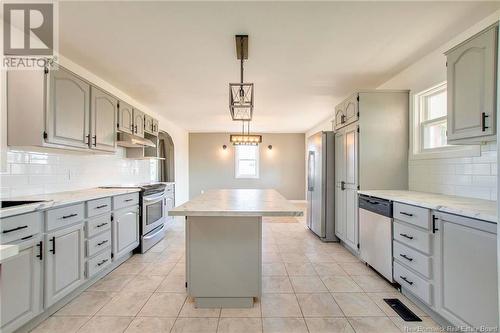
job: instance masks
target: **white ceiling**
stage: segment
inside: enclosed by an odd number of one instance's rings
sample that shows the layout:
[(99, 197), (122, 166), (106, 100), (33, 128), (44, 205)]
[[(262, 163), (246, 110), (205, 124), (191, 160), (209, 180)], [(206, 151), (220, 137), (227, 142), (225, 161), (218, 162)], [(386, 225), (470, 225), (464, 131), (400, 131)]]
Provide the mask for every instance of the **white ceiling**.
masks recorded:
[(92, 71), (129, 95), (189, 131), (236, 131), (241, 126), (231, 121), (228, 106), (228, 83), (239, 80), (239, 65), (235, 55), (234, 34), (249, 34), (249, 58), (245, 66), (245, 81), (255, 83), (255, 104), (252, 130), (263, 132), (304, 132), (332, 114), (334, 104), (356, 89), (376, 87), (420, 57), (431, 51), (480, 19), (500, 8), (499, 2), (265, 2), (60, 2), (60, 52), (68, 58)]

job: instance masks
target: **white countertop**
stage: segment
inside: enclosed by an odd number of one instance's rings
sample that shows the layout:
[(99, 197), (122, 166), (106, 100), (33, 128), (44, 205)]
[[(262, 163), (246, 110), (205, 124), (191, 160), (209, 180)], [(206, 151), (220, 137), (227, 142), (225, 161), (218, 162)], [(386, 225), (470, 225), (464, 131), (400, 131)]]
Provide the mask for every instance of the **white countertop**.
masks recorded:
[(304, 213), (275, 190), (271, 189), (259, 190), (261, 189), (221, 189), (219, 190), (210, 190), (175, 208), (169, 211), (169, 216), (302, 216)]
[(497, 212), (497, 202), (495, 201), (453, 196), (430, 193), (422, 192), (395, 190), (364, 190), (357, 193), (362, 194), (412, 205), (423, 207), (443, 212), (469, 217), (495, 223), (498, 221)]
[(7, 259), (18, 254), (19, 250), (19, 247), (16, 245), (0, 245), (0, 263), (4, 262)]
[(140, 192), (139, 188), (112, 189), (94, 188), (81, 190), (62, 192), (20, 197), (6, 199), (6, 200), (39, 201), (44, 201), (42, 202), (0, 209), (0, 216), (1, 218), (50, 208), (54, 208), (59, 206), (112, 196), (129, 193)]

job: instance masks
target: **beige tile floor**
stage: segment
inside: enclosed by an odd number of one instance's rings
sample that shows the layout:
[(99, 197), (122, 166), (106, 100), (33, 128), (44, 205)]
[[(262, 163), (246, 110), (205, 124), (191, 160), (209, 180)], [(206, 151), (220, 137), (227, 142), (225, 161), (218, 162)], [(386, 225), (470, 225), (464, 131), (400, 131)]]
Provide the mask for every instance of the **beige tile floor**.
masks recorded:
[[(78, 297), (34, 329), (35, 333), (103, 332), (150, 333), (181, 332), (289, 333), (298, 332), (323, 333), (350, 332), (365, 333), (407, 332), (420, 330), (439, 331), (437, 324), (381, 278), (338, 244), (322, 243), (305, 226), (304, 219), (282, 218), (266, 220), (263, 226), (263, 296), (252, 309), (195, 309), (192, 299), (187, 297), (185, 288), (184, 229), (183, 218), (169, 226), (166, 238), (145, 255), (136, 255), (85, 291)], [(424, 320), (420, 323), (404, 323), (382, 299), (388, 297), (399, 298)]]

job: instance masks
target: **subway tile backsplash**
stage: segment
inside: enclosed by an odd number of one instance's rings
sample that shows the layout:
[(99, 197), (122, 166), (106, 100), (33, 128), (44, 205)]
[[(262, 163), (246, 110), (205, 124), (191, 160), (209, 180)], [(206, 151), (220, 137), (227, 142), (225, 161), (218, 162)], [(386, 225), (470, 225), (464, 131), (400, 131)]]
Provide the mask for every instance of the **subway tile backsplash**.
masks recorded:
[(495, 143), (492, 143), (481, 146), (481, 156), (477, 157), (432, 159), (424, 160), (409, 160), (409, 186), (410, 190), (436, 193), (492, 200), (497, 200), (497, 147)]
[(124, 148), (118, 148), (117, 153), (110, 155), (89, 155), (33, 152), (13, 150), (9, 150), (1, 156), (6, 159), (6, 163), (1, 164), (5, 167), (0, 174), (0, 197), (4, 198), (64, 191), (69, 191), (100, 186), (127, 183), (142, 183), (156, 180), (157, 170), (157, 160), (134, 160), (125, 158), (125, 152)]

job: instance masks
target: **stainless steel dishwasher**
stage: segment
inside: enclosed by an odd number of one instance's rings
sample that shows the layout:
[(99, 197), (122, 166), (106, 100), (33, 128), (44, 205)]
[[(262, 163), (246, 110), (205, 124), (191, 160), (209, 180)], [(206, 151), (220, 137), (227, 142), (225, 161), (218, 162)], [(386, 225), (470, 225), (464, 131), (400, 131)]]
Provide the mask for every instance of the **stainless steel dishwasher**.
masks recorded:
[(393, 279), (392, 247), (393, 206), (391, 201), (369, 196), (359, 195), (359, 230), (360, 258), (392, 283)]

